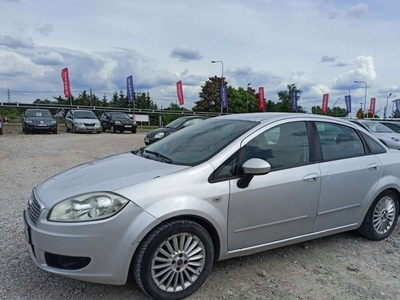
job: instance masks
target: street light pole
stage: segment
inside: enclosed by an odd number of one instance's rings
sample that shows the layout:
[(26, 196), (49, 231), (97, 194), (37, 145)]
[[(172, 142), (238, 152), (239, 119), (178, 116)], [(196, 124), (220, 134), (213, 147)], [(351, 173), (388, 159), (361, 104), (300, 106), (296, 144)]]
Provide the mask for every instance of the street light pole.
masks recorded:
[(248, 98), (248, 91), (249, 87), (251, 84), (252, 83), (248, 83), (247, 86), (246, 94), (246, 98), (247, 112), (248, 114), (248, 107), (249, 103)]
[[(223, 105), (222, 101), (223, 95), (224, 77), (223, 78), (224, 71), (224, 66), (223, 62), (219, 60), (220, 61), (213, 61), (215, 60), (211, 61), (211, 63), (219, 63), (217, 62), (221, 63), (222, 67), (221, 85), (221, 115), (223, 112)], [(228, 112), (228, 102), (227, 104), (227, 114)]]
[(388, 103), (389, 97), (393, 94), (391, 93), (387, 96), (387, 100), (384, 112), (384, 118), (386, 121), (387, 115)]
[[(365, 85), (365, 94), (364, 105), (364, 109), (366, 109), (366, 103), (367, 91), (368, 85), (367, 87), (367, 82), (363, 81), (353, 81), (356, 83), (364, 83)], [(368, 110), (366, 115), (368, 116)], [(365, 115), (364, 116), (365, 118)]]

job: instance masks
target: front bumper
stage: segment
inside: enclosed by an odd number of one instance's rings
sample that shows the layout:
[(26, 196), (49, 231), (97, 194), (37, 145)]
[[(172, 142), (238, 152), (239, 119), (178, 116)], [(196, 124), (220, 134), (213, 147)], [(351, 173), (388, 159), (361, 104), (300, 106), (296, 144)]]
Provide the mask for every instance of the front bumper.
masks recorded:
[[(68, 223), (49, 222), (46, 218), (49, 210), (42, 208), (36, 226), (32, 220), (28, 212), (24, 210), (25, 236), (29, 245), (31, 257), (37, 266), (46, 271), (63, 276), (80, 280), (97, 283), (119, 285), (125, 284), (128, 276), (131, 260), (139, 242), (138, 238), (149, 225), (149, 228), (157, 220), (130, 201), (118, 214), (108, 219), (90, 222)], [(68, 269), (54, 263), (58, 259), (65, 259), (65, 257), (77, 257), (89, 259), (89, 263), (85, 266), (77, 269)]]
[(101, 131), (101, 126), (99, 125), (92, 126), (78, 125), (74, 124), (75, 128), (75, 131), (82, 132), (96, 132)]
[(57, 128), (57, 124), (33, 124), (27, 123), (24, 125), (25, 129), (26, 129), (30, 131), (55, 131)]
[(137, 125), (113, 125), (116, 130), (119, 131), (130, 131), (135, 130), (137, 129)]

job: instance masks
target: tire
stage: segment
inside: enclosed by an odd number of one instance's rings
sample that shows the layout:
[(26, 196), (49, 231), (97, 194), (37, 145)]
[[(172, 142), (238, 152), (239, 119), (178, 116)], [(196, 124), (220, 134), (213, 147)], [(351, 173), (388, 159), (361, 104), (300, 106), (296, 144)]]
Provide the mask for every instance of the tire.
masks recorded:
[(67, 123), (66, 125), (66, 132), (70, 132), (70, 128), (69, 130)]
[(116, 129), (115, 129), (114, 125), (111, 125), (110, 130), (112, 133), (116, 133)]
[(133, 129), (132, 128), (131, 133), (134, 134), (137, 132), (137, 128)]
[(101, 134), (102, 131), (97, 131), (97, 134)]
[[(362, 236), (371, 240), (378, 241), (385, 239), (391, 235), (396, 226), (399, 214), (399, 200), (395, 194), (388, 190), (383, 192), (374, 200), (369, 209), (358, 231)], [(395, 209), (391, 214), (389, 210), (389, 214), (385, 213), (383, 217), (385, 221), (385, 214), (389, 216), (386, 218), (387, 222), (392, 221), (390, 227), (383, 230), (375, 229), (374, 222), (374, 214), (375, 210), (384, 212), (388, 210), (388, 209)], [(384, 203), (380, 210), (379, 205)], [(385, 204), (385, 202), (390, 204), (387, 207)], [(382, 216), (378, 218), (382, 220)]]
[(103, 125), (102, 128), (102, 132), (105, 132), (105, 129)]
[(22, 133), (25, 133), (25, 127), (22, 127)]
[(58, 129), (56, 128), (53, 132), (53, 134), (57, 134), (58, 133)]
[(76, 133), (75, 127), (73, 123), (72, 126), (72, 133)]
[[(210, 274), (214, 259), (214, 249), (212, 239), (206, 230), (201, 226), (194, 222), (186, 220), (175, 220), (162, 225), (154, 230), (139, 246), (133, 262), (133, 275), (140, 288), (149, 296), (156, 299), (175, 300), (186, 298), (198, 290), (203, 284)], [(168, 263), (168, 266), (160, 267), (154, 271), (154, 275), (170, 267), (170, 271), (157, 276), (153, 280), (152, 267), (153, 262), (158, 266)], [(162, 246), (164, 250), (170, 253), (175, 253), (168, 258), (159, 252), (159, 247), (164, 243), (169, 243), (168, 239), (171, 239), (169, 250), (166, 245)], [(165, 289), (173, 289), (175, 278), (179, 278), (176, 286), (179, 291), (166, 291)], [(160, 285), (157, 285), (156, 280), (162, 280), (166, 273), (171, 274)], [(184, 235), (183, 251), (179, 252), (173, 250), (181, 247), (181, 238)], [(192, 236), (198, 243), (197, 245), (189, 242), (188, 235)], [(182, 291), (181, 279), (183, 275), (184, 285), (189, 284)], [(178, 243), (174, 246), (172, 239), (176, 235)], [(164, 262), (157, 262), (152, 260), (157, 257)], [(191, 275), (192, 283), (189, 282), (187, 274)], [(194, 265), (195, 264), (203, 264), (203, 267)], [(192, 258), (191, 264), (188, 255)], [(199, 273), (192, 273), (197, 270)], [(189, 250), (186, 254), (184, 250)], [(194, 250), (198, 251), (193, 254)], [(194, 248), (190, 250), (193, 245)]]

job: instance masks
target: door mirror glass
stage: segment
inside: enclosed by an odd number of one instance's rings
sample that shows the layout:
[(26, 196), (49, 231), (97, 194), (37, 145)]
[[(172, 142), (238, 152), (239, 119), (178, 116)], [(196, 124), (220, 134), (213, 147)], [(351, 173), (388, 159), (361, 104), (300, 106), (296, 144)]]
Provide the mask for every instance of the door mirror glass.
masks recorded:
[(251, 158), (243, 163), (242, 168), (245, 174), (254, 175), (263, 175), (268, 174), (271, 170), (271, 165), (266, 161), (262, 159), (258, 158)]

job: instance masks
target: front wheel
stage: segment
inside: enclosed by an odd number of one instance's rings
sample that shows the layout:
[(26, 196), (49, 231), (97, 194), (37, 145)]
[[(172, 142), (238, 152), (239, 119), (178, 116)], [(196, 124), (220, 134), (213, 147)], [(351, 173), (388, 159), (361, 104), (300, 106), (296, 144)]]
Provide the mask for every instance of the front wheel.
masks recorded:
[(133, 262), (133, 273), (136, 281), (142, 290), (151, 297), (158, 299), (176, 300), (186, 298), (198, 290), (203, 284), (209, 275), (211, 271), (214, 259), (214, 249), (212, 239), (206, 230), (201, 226), (194, 222), (186, 220), (179, 220), (169, 222), (155, 229), (143, 242), (137, 250), (137, 254)]
[(358, 230), (361, 235), (367, 238), (375, 241), (379, 241), (384, 239), (391, 235), (397, 223), (398, 218), (399, 214), (399, 200), (393, 192), (389, 191), (383, 191), (374, 201), (371, 205), (366, 215), (362, 224)]
[(137, 128), (133, 129), (132, 128), (131, 133), (134, 134), (137, 132)]

